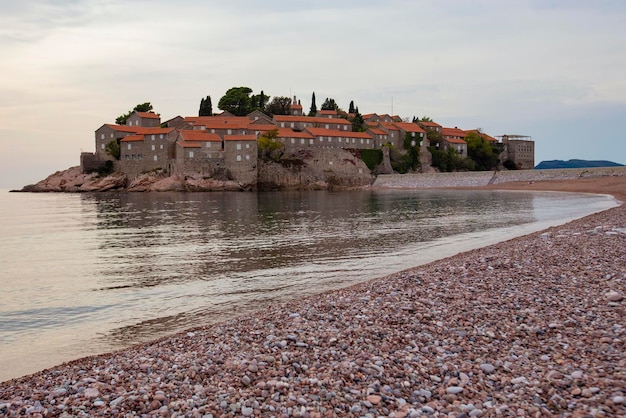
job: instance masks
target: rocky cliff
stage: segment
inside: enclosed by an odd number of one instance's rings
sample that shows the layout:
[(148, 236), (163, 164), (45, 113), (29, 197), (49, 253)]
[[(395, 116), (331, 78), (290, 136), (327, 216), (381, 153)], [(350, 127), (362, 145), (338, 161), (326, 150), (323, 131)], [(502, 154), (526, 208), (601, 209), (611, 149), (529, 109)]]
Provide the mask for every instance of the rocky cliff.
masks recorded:
[(79, 166), (54, 173), (36, 184), (26, 186), (19, 191), (28, 192), (92, 192), (115, 191), (141, 192), (148, 191), (238, 191), (251, 190), (336, 189), (355, 188), (372, 185), (373, 179), (371, 173), (359, 156), (345, 150), (329, 149), (310, 149), (286, 154), (278, 161), (258, 161), (258, 184), (243, 184), (235, 181), (214, 179), (195, 174), (168, 176), (159, 172), (145, 173), (131, 180), (124, 174), (119, 172), (106, 176), (100, 176), (96, 173), (83, 174)]

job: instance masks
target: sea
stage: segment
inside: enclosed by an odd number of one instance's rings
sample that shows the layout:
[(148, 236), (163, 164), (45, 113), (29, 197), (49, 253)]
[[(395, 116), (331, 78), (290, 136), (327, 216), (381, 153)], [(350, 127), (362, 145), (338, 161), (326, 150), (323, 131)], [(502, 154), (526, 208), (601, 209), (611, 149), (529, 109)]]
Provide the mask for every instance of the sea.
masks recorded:
[(271, 304), (288, 301), (347, 286), (559, 224), (618, 205), (612, 197), (603, 195), (533, 192), (443, 190), (389, 190), (269, 192), (36, 194), (0, 192), (0, 382), (86, 356), (113, 351), (182, 331), (251, 313)]

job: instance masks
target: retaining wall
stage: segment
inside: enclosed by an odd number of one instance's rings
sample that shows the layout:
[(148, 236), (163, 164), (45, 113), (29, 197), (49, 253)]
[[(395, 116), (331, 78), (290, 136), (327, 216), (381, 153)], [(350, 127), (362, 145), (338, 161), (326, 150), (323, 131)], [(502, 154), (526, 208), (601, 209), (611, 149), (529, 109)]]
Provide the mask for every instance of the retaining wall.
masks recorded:
[(585, 177), (626, 176), (626, 167), (583, 168), (571, 169), (523, 170), (476, 172), (434, 173), (401, 174), (379, 175), (373, 183), (373, 187), (388, 188), (435, 188), (458, 187), (475, 187), (512, 182), (522, 182), (575, 179)]

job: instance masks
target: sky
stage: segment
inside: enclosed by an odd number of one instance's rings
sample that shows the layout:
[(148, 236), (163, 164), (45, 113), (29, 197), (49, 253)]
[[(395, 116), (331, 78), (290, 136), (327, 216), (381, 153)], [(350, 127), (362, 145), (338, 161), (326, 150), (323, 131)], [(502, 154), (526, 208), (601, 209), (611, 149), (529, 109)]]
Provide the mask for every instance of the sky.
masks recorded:
[(210, 94), (214, 108), (229, 87), (244, 86), (271, 96), (297, 96), (307, 112), (314, 91), (318, 108), (327, 96), (333, 99), (345, 110), (352, 99), (362, 113), (396, 114), (404, 118), (428, 116), (445, 127), (478, 128), (491, 135), (515, 134), (532, 136), (536, 149), (535, 160), (603, 159), (626, 164), (626, 137), (621, 126), (626, 120), (626, 2), (622, 0), (475, 0), (301, 1), (205, 0), (0, 0), (0, 188), (18, 188), (38, 181), (56, 171), (79, 165), (81, 151), (94, 152), (95, 130), (141, 103), (150, 102), (165, 121), (177, 115), (196, 116), (201, 99)]

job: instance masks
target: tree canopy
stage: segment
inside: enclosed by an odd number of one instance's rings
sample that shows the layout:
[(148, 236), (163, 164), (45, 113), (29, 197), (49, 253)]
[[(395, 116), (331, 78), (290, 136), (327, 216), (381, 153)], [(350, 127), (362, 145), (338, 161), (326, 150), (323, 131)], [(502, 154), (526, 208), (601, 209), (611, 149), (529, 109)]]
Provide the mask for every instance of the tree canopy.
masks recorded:
[(126, 113), (119, 116), (115, 119), (116, 124), (123, 125), (125, 124), (128, 118), (132, 113), (136, 111), (139, 112), (148, 112), (153, 110), (153, 107), (150, 102), (147, 102), (137, 105), (131, 110)]
[(199, 111), (199, 116), (212, 116), (213, 114), (211, 97), (207, 96), (205, 100), (205, 98), (201, 99), (201, 101)]
[(499, 161), (499, 149), (498, 145), (492, 146), (480, 133), (474, 132), (469, 132), (465, 139), (468, 145), (468, 157), (475, 162), (475, 170), (480, 171), (488, 171), (498, 167)]
[(250, 95), (253, 91), (248, 87), (231, 87), (219, 101), (218, 108), (224, 111), (227, 111), (237, 116), (245, 116), (253, 110), (253, 104)]
[(330, 98), (326, 98), (324, 102), (321, 107), (321, 110), (333, 110), (337, 111), (341, 109), (339, 107), (336, 103), (334, 99)]
[(265, 106), (264, 112), (270, 116), (277, 115), (290, 115), (291, 98), (284, 96), (277, 96), (273, 97), (271, 102)]

